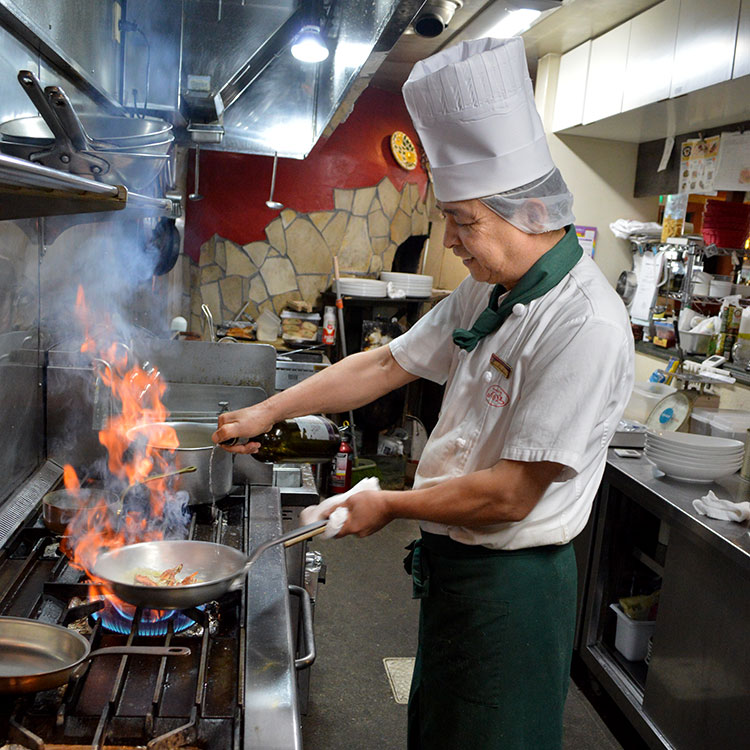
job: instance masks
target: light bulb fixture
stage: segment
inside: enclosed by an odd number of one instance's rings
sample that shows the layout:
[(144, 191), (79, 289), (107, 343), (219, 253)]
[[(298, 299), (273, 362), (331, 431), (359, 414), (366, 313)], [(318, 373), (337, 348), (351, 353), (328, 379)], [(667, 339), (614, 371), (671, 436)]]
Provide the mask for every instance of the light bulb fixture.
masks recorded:
[(291, 48), (291, 52), (294, 57), (302, 62), (311, 63), (316, 63), (324, 61), (329, 55), (329, 51), (322, 34), (319, 26), (313, 25), (305, 25), (294, 38)]

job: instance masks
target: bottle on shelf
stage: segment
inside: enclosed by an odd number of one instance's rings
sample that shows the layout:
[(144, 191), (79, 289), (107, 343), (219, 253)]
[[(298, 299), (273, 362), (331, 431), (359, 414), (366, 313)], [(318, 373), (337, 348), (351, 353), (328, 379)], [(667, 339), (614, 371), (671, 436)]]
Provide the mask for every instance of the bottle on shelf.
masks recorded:
[(250, 442), (257, 442), (261, 444), (259, 451), (252, 455), (258, 460), (265, 462), (311, 463), (329, 462), (336, 454), (341, 444), (341, 433), (337, 425), (325, 417), (317, 415), (310, 415), (290, 419), (277, 423), (266, 433), (250, 438), (233, 438), (222, 443), (226, 445), (235, 445)]

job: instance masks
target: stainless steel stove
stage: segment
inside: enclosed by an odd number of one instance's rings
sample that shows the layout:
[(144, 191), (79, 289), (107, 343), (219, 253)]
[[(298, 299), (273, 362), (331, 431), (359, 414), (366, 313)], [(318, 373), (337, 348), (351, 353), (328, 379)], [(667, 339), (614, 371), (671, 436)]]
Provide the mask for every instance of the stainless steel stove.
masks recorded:
[[(160, 645), (187, 646), (192, 651), (188, 657), (104, 656), (93, 658), (80, 676), (59, 689), (3, 699), (0, 711), (0, 742), (34, 750), (153, 748), (272, 748), (276, 750), (301, 748), (300, 707), (296, 672), (312, 665), (315, 655), (310, 596), (303, 586), (290, 585), (284, 548), (272, 547), (252, 566), (244, 587), (200, 608), (183, 612), (160, 623), (139, 624), (139, 618), (114, 626), (123, 632), (111, 631), (101, 618), (101, 600), (90, 601), (83, 574), (71, 566), (59, 547), (59, 539), (45, 528), (36, 508), (19, 522), (12, 510), (46, 483), (36, 475), (1, 509), (0, 528), (17, 526), (0, 549), (0, 615), (32, 618), (77, 629), (89, 639), (92, 649), (116, 645)], [(192, 507), (190, 538), (224, 543), (247, 552), (283, 530), (279, 488), (271, 486), (244, 486), (214, 505)], [(292, 602), (301, 612), (301, 627), (292, 618)], [(54, 464), (48, 462), (41, 470), (54, 475)]]

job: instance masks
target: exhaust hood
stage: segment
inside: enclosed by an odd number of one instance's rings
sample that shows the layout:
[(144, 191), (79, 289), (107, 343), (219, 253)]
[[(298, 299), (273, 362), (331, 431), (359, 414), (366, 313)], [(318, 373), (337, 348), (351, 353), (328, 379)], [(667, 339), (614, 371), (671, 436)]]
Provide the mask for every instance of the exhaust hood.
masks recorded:
[[(88, 108), (121, 115), (141, 116), (145, 113), (172, 121), (178, 143), (235, 152), (305, 158), (340, 107), (353, 105), (352, 96), (360, 92), (423, 5), (424, 0), (214, 0), (63, 0), (0, 0), (0, 23), (10, 34), (0, 33), (0, 61), (11, 71), (30, 67), (29, 51), (39, 54), (39, 75), (82, 92)], [(305, 26), (318, 26), (331, 54), (318, 63), (303, 62), (292, 56), (291, 46)], [(19, 115), (0, 101), (0, 121)], [(50, 76), (43, 73), (42, 66), (51, 70)]]
[[(275, 154), (289, 158), (304, 158), (317, 142), (359, 76), (378, 66), (419, 10), (423, 0), (372, 0), (363, 4), (342, 0), (264, 3), (238, 0), (183, 0), (180, 109), (192, 138), (204, 148), (255, 154)], [(331, 54), (325, 60), (315, 63), (304, 62), (292, 56), (291, 47), (301, 29), (311, 25), (319, 27)]]

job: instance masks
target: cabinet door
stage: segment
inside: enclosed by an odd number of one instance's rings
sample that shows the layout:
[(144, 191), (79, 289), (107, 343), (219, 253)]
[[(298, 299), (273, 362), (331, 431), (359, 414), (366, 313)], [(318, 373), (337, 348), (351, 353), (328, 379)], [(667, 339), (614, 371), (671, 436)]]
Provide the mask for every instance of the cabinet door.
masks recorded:
[(588, 41), (561, 56), (553, 120), (553, 131), (558, 131), (581, 124), (582, 120), (591, 45), (591, 41)]
[(664, 99), (669, 98), (680, 4), (680, 0), (666, 0), (632, 19), (624, 86), (622, 112)]
[(732, 77), (735, 78), (750, 74), (750, 0), (742, 0), (735, 55), (734, 65)]
[(731, 79), (740, 4), (740, 0), (681, 0), (670, 97), (675, 97)]
[(583, 125), (612, 115), (617, 114), (621, 112), (628, 48), (632, 22), (628, 21), (592, 41), (586, 90), (583, 118)]

